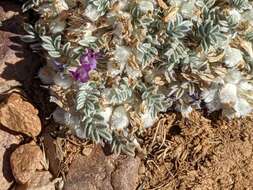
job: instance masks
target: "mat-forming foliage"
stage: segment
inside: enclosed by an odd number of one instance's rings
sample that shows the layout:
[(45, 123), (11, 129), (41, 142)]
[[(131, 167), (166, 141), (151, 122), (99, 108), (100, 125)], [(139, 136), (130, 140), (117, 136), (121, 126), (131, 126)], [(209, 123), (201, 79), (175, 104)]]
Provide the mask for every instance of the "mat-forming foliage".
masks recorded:
[(114, 151), (118, 153), (122, 152), (134, 154), (134, 149), (138, 144), (135, 135), (144, 128), (151, 127), (156, 121), (160, 113), (172, 110), (180, 112), (185, 118), (194, 109), (201, 109), (210, 112), (221, 110), (223, 115), (229, 118), (244, 116), (252, 112), (253, 104), (253, 90), (252, 77), (253, 55), (252, 47), (253, 37), (253, 13), (252, 2), (247, 0), (101, 0), (27, 0), (22, 7), (24, 12), (32, 10), (37, 12), (39, 18), (33, 25), (25, 24), (26, 35), (21, 38), (30, 44), (31, 48), (44, 56), (47, 62), (38, 74), (42, 82), (57, 90), (52, 93), (52, 100), (60, 106), (53, 114), (55, 120), (70, 127), (78, 137), (90, 139), (98, 143), (110, 143)]

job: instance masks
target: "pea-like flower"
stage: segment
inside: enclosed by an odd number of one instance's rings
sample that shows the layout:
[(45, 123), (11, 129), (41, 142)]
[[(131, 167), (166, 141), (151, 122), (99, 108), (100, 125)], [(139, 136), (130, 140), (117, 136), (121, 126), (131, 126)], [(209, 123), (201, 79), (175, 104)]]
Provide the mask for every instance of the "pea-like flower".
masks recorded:
[(74, 71), (70, 71), (70, 74), (71, 72), (73, 78), (77, 81), (79, 81), (83, 83), (87, 82), (89, 79), (89, 72), (92, 70), (96, 69), (97, 65), (97, 60), (100, 56), (99, 53), (97, 53), (90, 49), (88, 49), (80, 58), (80, 63), (81, 65)]

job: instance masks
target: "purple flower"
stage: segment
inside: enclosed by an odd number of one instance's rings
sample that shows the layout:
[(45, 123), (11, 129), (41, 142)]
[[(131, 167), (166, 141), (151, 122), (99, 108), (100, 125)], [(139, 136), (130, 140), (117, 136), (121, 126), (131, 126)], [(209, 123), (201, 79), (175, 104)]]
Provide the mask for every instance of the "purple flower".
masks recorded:
[(93, 50), (89, 49), (82, 55), (81, 54), (80, 61), (81, 65), (74, 71), (70, 71), (70, 72), (75, 80), (84, 83), (88, 81), (89, 79), (89, 72), (92, 70), (96, 69), (97, 64), (97, 60), (100, 56), (99, 53), (95, 53)]

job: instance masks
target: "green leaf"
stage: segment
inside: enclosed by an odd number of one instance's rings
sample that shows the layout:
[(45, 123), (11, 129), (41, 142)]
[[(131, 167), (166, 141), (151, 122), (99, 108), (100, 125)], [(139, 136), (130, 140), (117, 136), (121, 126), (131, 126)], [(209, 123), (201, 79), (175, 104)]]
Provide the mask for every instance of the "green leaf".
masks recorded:
[(127, 81), (123, 79), (123, 80), (122, 84), (118, 87), (113, 87), (115, 88), (110, 89), (110, 91), (108, 95), (108, 97), (110, 104), (114, 105), (118, 105), (123, 103), (130, 99), (132, 96), (132, 89), (128, 86)]
[(52, 38), (48, 36), (42, 36), (39, 38), (41, 38), (43, 42), (48, 44), (52, 44)]
[(187, 32), (191, 30), (192, 24), (192, 22), (188, 21), (183, 21), (183, 17), (179, 14), (178, 14), (175, 20), (170, 21), (168, 24), (167, 30), (168, 34), (175, 38), (183, 38)]
[(33, 36), (35, 36), (34, 29), (32, 25), (25, 23), (24, 24), (24, 30), (29, 34)]
[(78, 42), (80, 46), (81, 45), (85, 47), (90, 47), (92, 43), (95, 43), (97, 39), (96, 37), (92, 36), (85, 36), (83, 40), (81, 40)]
[(50, 44), (48, 44), (44, 43), (43, 45), (42, 43), (42, 46), (45, 50), (50, 51), (55, 51), (55, 47)]
[(63, 45), (62, 50), (63, 54), (67, 56), (70, 56), (71, 53), (70, 48), (71, 44), (72, 43), (68, 42), (67, 43)]
[(60, 50), (61, 46), (60, 48), (61, 44), (61, 35), (59, 35), (54, 39), (53, 43), (54, 47), (58, 50)]
[(246, 33), (245, 38), (247, 41), (251, 41), (252, 43), (253, 39), (253, 31)]
[(53, 58), (57, 58), (61, 57), (61, 54), (59, 52), (55, 51), (49, 51), (48, 54)]
[(37, 42), (37, 38), (34, 37), (36, 36), (30, 35), (23, 35), (25, 36), (21, 36), (21, 40), (27, 43), (30, 43)]

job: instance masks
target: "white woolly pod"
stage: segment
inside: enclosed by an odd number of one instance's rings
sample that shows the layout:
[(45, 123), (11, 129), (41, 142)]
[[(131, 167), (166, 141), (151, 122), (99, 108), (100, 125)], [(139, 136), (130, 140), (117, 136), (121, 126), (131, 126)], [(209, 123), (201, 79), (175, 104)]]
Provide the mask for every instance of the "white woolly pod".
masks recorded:
[(55, 34), (58, 33), (60, 33), (65, 29), (66, 25), (66, 21), (59, 17), (58, 17), (54, 19), (53, 19), (50, 24), (49, 27), (50, 31)]
[(65, 0), (53, 0), (53, 3), (55, 10), (57, 13), (58, 14), (65, 10), (68, 10), (69, 9), (68, 5)]
[(242, 14), (242, 18), (244, 21), (248, 21), (252, 27), (253, 25), (253, 9), (249, 9), (249, 10), (243, 12)]
[(58, 107), (53, 113), (54, 114), (52, 114), (55, 121), (56, 122), (60, 124), (69, 126), (74, 128), (78, 126), (79, 126), (80, 122), (80, 120), (78, 116), (75, 116), (61, 108)]
[(236, 115), (234, 116), (239, 117), (244, 116), (248, 114), (253, 110), (251, 105), (248, 102), (248, 101), (242, 98), (238, 98), (238, 99), (234, 107), (235, 111), (236, 111)]
[(50, 65), (46, 65), (40, 69), (38, 73), (38, 77), (39, 77), (43, 84), (53, 84), (54, 80), (53, 79), (56, 73), (55, 72), (52, 67), (48, 66)]
[(229, 118), (238, 117), (244, 116), (248, 114), (252, 111), (252, 103), (253, 85), (245, 78), (242, 75), (239, 71), (235, 70), (230, 70), (224, 77), (219, 80), (215, 79), (212, 87), (203, 92), (203, 98), (207, 105), (210, 112), (222, 109), (223, 115)]
[(186, 118), (188, 118), (190, 114), (193, 110), (191, 106), (189, 105), (185, 105), (177, 104), (175, 109), (179, 112), (181, 112), (182, 116)]
[(192, 18), (197, 17), (193, 14), (196, 12), (195, 1), (196, 0), (191, 0), (189, 1), (188, 1), (182, 4), (181, 9), (180, 7), (180, 12), (181, 12), (183, 17), (188, 18), (194, 19)]
[(128, 0), (119, 0), (118, 3), (118, 9), (121, 10), (125, 10), (128, 6)]
[(99, 114), (103, 117), (105, 122), (108, 123), (110, 122), (110, 119), (112, 115), (113, 108), (111, 107), (107, 107), (103, 109)]
[(107, 68), (109, 73), (113, 76), (115, 76), (121, 73), (124, 69), (126, 65), (129, 58), (130, 54), (131, 53), (129, 49), (123, 46), (116, 46), (116, 48), (114, 52), (114, 57), (117, 63), (111, 62), (109, 61), (107, 64)]
[(129, 123), (129, 118), (127, 113), (124, 107), (125, 106), (118, 106), (120, 107), (116, 107), (113, 112), (111, 118), (110, 125), (111, 123), (111, 128), (114, 129), (118, 130), (122, 130), (128, 127)]
[(236, 105), (235, 104), (237, 100), (237, 89), (236, 85), (229, 83), (226, 84), (221, 88), (220, 93), (220, 100), (222, 104), (230, 106)]
[(55, 74), (53, 79), (55, 84), (63, 88), (63, 89), (67, 89), (71, 86), (73, 81), (70, 76), (64, 75), (63, 73), (57, 72), (59, 73)]
[(95, 21), (99, 18), (99, 14), (97, 10), (94, 6), (90, 4), (90, 5), (87, 6), (84, 13), (86, 17), (87, 16), (90, 20)]
[(66, 123), (66, 119), (65, 119), (68, 114), (65, 110), (59, 107), (57, 107), (55, 111), (54, 111), (52, 115), (53, 115), (53, 118), (55, 122), (61, 124), (65, 125)]
[(155, 123), (157, 118), (152, 117), (151, 113), (147, 111), (146, 111), (142, 114), (141, 115), (141, 120), (144, 128), (148, 128), (152, 127)]
[(114, 53), (115, 59), (120, 65), (121, 66), (121, 70), (123, 70), (123, 68), (128, 61), (129, 57), (131, 54), (131, 50), (129, 48), (122, 46), (116, 46), (115, 52)]
[(242, 17), (240, 13), (235, 9), (231, 9), (229, 12), (230, 17), (235, 23), (239, 23), (241, 21)]
[(224, 61), (227, 67), (235, 67), (239, 64), (241, 60), (243, 60), (242, 54), (241, 51), (235, 48), (233, 48), (229, 47), (225, 49), (225, 52)]
[(143, 0), (139, 2), (139, 7), (140, 11), (144, 12), (145, 13), (149, 12), (149, 11), (153, 12), (154, 8), (154, 5), (152, 1), (150, 0)]

